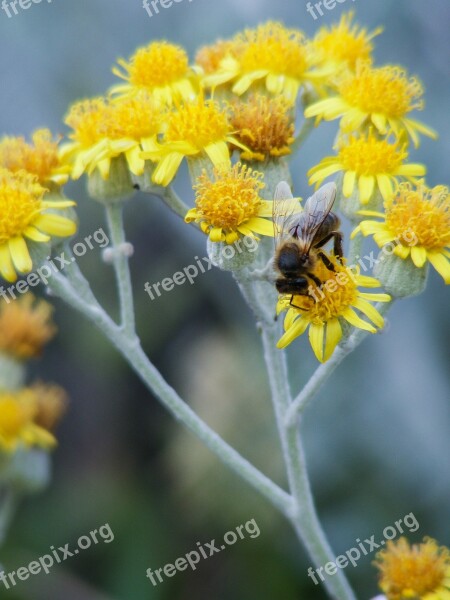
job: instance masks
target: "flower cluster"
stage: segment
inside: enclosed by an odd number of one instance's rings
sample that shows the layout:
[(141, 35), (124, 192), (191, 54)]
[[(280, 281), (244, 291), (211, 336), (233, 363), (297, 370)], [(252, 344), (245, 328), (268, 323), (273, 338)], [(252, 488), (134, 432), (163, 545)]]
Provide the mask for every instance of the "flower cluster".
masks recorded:
[[(66, 404), (66, 394), (58, 385), (38, 382), (30, 386), (23, 384), (24, 362), (40, 355), (45, 345), (54, 337), (56, 330), (51, 318), (52, 308), (46, 301), (38, 300), (31, 294), (27, 294), (12, 303), (1, 303), (0, 312), (0, 453), (10, 454), (21, 448), (37, 447), (47, 450), (53, 448), (56, 443), (53, 431), (64, 411)], [(19, 374), (13, 379), (10, 374), (14, 372)]]

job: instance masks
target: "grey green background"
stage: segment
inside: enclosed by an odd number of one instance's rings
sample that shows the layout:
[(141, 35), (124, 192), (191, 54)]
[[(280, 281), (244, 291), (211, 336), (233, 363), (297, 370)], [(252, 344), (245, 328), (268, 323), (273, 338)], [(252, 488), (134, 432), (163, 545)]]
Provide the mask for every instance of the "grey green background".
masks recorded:
[[(55, 302), (60, 335), (40, 362), (32, 365), (29, 376), (55, 380), (69, 390), (72, 406), (59, 432), (60, 445), (54, 457), (54, 479), (48, 491), (24, 502), (0, 558), (11, 570), (108, 522), (117, 536), (114, 543), (93, 548), (66, 563), (63, 570), (22, 583), (12, 593), (0, 589), (0, 597), (16, 599), (125, 600), (264, 600), (325, 599), (325, 594), (306, 577), (309, 560), (286, 524), (270, 507), (178, 428), (95, 331), (61, 303)], [(355, 355), (349, 358), (309, 410), (303, 424), (313, 486), (324, 525), (337, 555), (353, 546), (356, 538), (380, 537), (384, 527), (412, 511), (421, 524), (413, 540), (428, 534), (449, 545), (450, 427), (448, 291), (433, 272), (426, 292), (393, 308), (387, 333), (369, 338)], [(401, 63), (418, 75), (426, 86), (426, 108), (418, 117), (441, 132), (437, 143), (426, 139), (412, 158), (429, 166), (429, 184), (448, 183), (449, 132), (449, 44), (450, 6), (447, 0), (348, 0), (315, 22), (306, 11), (304, 0), (185, 0), (149, 19), (139, 0), (55, 0), (35, 5), (10, 19), (0, 11), (0, 130), (9, 134), (26, 134), (43, 124), (63, 133), (62, 118), (69, 103), (81, 97), (100, 94), (115, 81), (109, 69), (118, 56), (128, 57), (136, 47), (161, 37), (185, 45), (193, 57), (196, 47), (273, 17), (313, 35), (318, 26), (339, 19), (343, 11), (354, 8), (358, 21), (371, 29), (383, 23), (386, 32), (377, 40), (376, 61)], [(137, 249), (132, 264), (136, 292), (137, 316), (144, 346), (161, 371), (210, 423), (262, 468), (283, 482), (258, 340), (252, 319), (228, 275), (215, 271), (152, 302), (143, 291), (144, 282), (157, 282), (205, 254), (205, 238), (182, 223), (154, 198), (137, 196), (126, 209), (128, 236)], [(260, 524), (261, 537), (240, 542), (223, 553), (153, 589), (145, 576), (146, 567), (158, 568), (193, 549), (198, 541), (209, 541), (253, 517)], [(330, 151), (336, 124), (327, 124), (314, 134), (293, 165), (296, 192), (303, 196), (307, 193), (306, 171)], [(95, 250), (79, 261), (106, 305), (114, 312), (114, 280)], [(71, 184), (66, 191), (79, 202), (80, 239), (105, 224), (100, 207), (86, 197), (83, 184)], [(375, 576), (368, 557), (347, 572), (361, 599), (369, 599), (376, 594)], [(289, 353), (296, 387), (316, 365), (305, 339), (294, 344)], [(176, 183), (179, 192), (192, 202), (185, 175)]]

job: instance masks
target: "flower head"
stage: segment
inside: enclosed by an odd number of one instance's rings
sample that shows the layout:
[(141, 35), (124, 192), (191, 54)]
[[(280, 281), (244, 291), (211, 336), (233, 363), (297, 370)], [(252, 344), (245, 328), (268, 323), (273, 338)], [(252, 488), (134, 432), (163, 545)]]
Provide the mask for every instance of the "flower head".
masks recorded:
[(101, 97), (79, 102), (72, 106), (64, 122), (74, 130), (69, 136), (72, 141), (63, 148), (64, 157), (73, 164), (72, 177), (77, 180), (86, 170), (90, 175), (97, 167), (104, 179), (109, 177), (112, 159), (124, 154), (130, 171), (136, 175), (142, 175), (144, 168), (144, 160), (140, 157), (142, 150), (154, 149), (162, 120), (161, 111), (146, 92), (141, 92), (129, 97), (119, 98), (112, 102)]
[(362, 204), (367, 204), (373, 193), (377, 188), (386, 202), (391, 197), (398, 177), (404, 177), (411, 180), (416, 177), (425, 176), (426, 170), (424, 165), (411, 163), (405, 165), (408, 155), (406, 146), (397, 141), (391, 144), (387, 138), (381, 139), (371, 131), (367, 133), (358, 135), (354, 134), (340, 141), (337, 157), (325, 157), (320, 163), (309, 171), (309, 183), (319, 185), (325, 178), (339, 171), (344, 171), (343, 188), (343, 195), (348, 198), (352, 195), (355, 185), (358, 185), (360, 200)]
[(33, 395), (35, 407), (34, 423), (48, 431), (53, 431), (65, 412), (67, 407), (68, 401), (67, 394), (63, 388), (55, 384), (46, 384), (38, 381), (29, 388)]
[(47, 302), (43, 300), (37, 300), (30, 292), (12, 302), (7, 303), (3, 302), (0, 309), (0, 351), (8, 354), (20, 360), (28, 359), (40, 355), (44, 346), (54, 337), (56, 330), (51, 318), (53, 307)]
[(195, 62), (202, 70), (205, 75), (210, 75), (217, 71), (220, 65), (220, 63), (228, 54), (233, 55), (234, 44), (232, 40), (218, 40), (216, 43), (208, 46), (204, 46), (199, 49), (196, 55)]
[(353, 23), (354, 12), (350, 11), (342, 16), (340, 22), (329, 27), (325, 26), (320, 28), (313, 41), (314, 47), (321, 55), (323, 61), (340, 64), (354, 71), (358, 60), (371, 61), (373, 48), (372, 39), (382, 32), (382, 28), (378, 28), (369, 33), (367, 29), (359, 27), (358, 25)]
[(62, 164), (59, 156), (58, 147), (58, 140), (53, 140), (51, 132), (47, 129), (41, 129), (35, 131), (32, 135), (32, 142), (28, 143), (23, 137), (4, 137), (0, 142), (0, 168), (5, 168), (13, 172), (24, 170), (36, 176), (39, 183), (44, 187), (52, 183), (59, 185), (64, 185), (68, 180), (70, 169), (67, 165)]
[[(284, 348), (309, 328), (309, 339), (313, 350), (319, 362), (326, 362), (331, 356), (342, 337), (342, 323), (346, 322), (355, 327), (374, 333), (385, 324), (383, 318), (376, 309), (369, 301), (388, 302), (391, 296), (385, 294), (360, 292), (358, 286), (370, 288), (379, 287), (379, 282), (373, 278), (354, 274), (352, 270), (342, 265), (333, 257), (329, 257), (333, 264), (335, 271), (329, 271), (322, 261), (318, 261), (313, 274), (323, 283), (321, 287), (311, 286), (308, 291), (310, 295), (281, 295), (278, 303), (277, 312), (287, 310), (284, 323), (285, 332), (277, 344), (277, 348)], [(368, 318), (372, 323), (365, 321), (355, 312), (355, 308)]]
[(409, 77), (404, 69), (394, 66), (388, 66), (373, 68), (369, 63), (359, 62), (355, 73), (349, 73), (343, 77), (338, 86), (338, 95), (315, 103), (305, 110), (305, 117), (322, 117), (329, 121), (342, 116), (341, 129), (345, 132), (354, 131), (371, 123), (382, 134), (386, 134), (390, 127), (399, 138), (402, 132), (407, 132), (417, 147), (419, 143), (418, 132), (435, 139), (436, 133), (429, 128), (407, 116), (413, 109), (423, 109), (423, 87), (415, 77)]
[(189, 66), (188, 56), (182, 47), (163, 41), (155, 41), (145, 47), (139, 48), (129, 60), (119, 59), (118, 63), (122, 70), (117, 67), (113, 67), (113, 73), (127, 82), (114, 86), (111, 90), (113, 94), (126, 95), (132, 95), (144, 91), (153, 97), (158, 104), (171, 106), (174, 102), (183, 100), (188, 101), (195, 98), (198, 88), (197, 77), (195, 73)]
[(196, 186), (196, 207), (190, 210), (185, 217), (186, 222), (197, 222), (214, 243), (223, 241), (229, 244), (233, 243), (241, 236), (255, 237), (254, 233), (273, 237), (273, 223), (263, 217), (272, 217), (272, 202), (265, 201), (260, 198), (259, 191), (265, 186), (261, 179), (263, 175), (239, 163), (230, 168), (221, 167), (215, 170), (214, 178), (210, 179), (205, 172), (199, 177)]
[(295, 130), (293, 110), (292, 104), (282, 96), (272, 98), (265, 95), (252, 95), (248, 100), (232, 103), (230, 121), (236, 137), (248, 149), (241, 152), (241, 159), (263, 161), (269, 157), (277, 157), (290, 154), (289, 146), (293, 143)]
[(265, 84), (267, 91), (275, 95), (283, 95), (293, 102), (296, 98), (300, 86), (304, 84), (323, 81), (330, 70), (313, 70), (317, 60), (314, 55), (302, 32), (284, 27), (281, 23), (270, 21), (253, 29), (248, 29), (234, 37), (226, 55), (220, 63), (216, 72), (209, 76), (205, 77), (205, 85), (212, 87), (226, 83), (233, 82), (232, 90), (234, 94), (242, 95), (257, 82)]
[(44, 201), (43, 197), (46, 190), (38, 183), (35, 176), (23, 171), (13, 172), (0, 168), (0, 273), (7, 281), (14, 282), (17, 278), (16, 270), (22, 273), (29, 273), (33, 267), (33, 263), (26, 240), (37, 243), (49, 242), (52, 236), (65, 237), (73, 235), (76, 231), (76, 223), (67, 217), (57, 214), (58, 210), (74, 206), (74, 202), (68, 200), (52, 201)]
[(423, 543), (411, 546), (407, 540), (402, 537), (397, 542), (389, 541), (386, 548), (378, 554), (375, 564), (380, 572), (380, 587), (388, 600), (447, 600), (450, 596), (450, 552), (446, 547), (438, 545), (436, 541), (426, 537)]
[(443, 278), (446, 284), (450, 284), (450, 193), (448, 187), (440, 186), (429, 188), (422, 182), (416, 186), (406, 183), (400, 184), (395, 196), (385, 203), (385, 214), (371, 211), (368, 216), (380, 217), (383, 221), (368, 220), (362, 221), (353, 234), (360, 230), (365, 236), (372, 235), (379, 248), (394, 241), (398, 243), (393, 250), (394, 254), (402, 259), (406, 259), (410, 257), (417, 268), (422, 268), (428, 260), (436, 270)]
[(56, 441), (53, 435), (35, 423), (34, 420), (37, 410), (33, 392), (26, 388), (16, 392), (0, 392), (0, 449), (9, 452), (15, 451), (19, 446), (32, 447), (37, 447), (48, 449), (54, 447)]
[(200, 96), (195, 102), (183, 104), (169, 113), (163, 140), (156, 151), (143, 152), (142, 156), (159, 162), (153, 174), (153, 181), (160, 185), (167, 186), (173, 179), (184, 157), (197, 158), (209, 158), (214, 166), (230, 165), (230, 154), (226, 143), (232, 143), (240, 147), (240, 142), (231, 135), (231, 127), (226, 114), (213, 100), (206, 100)]

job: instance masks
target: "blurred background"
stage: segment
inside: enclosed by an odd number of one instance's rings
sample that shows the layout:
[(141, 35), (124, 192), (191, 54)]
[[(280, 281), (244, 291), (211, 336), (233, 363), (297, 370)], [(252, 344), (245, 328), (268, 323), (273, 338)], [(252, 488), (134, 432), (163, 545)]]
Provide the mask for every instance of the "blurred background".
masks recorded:
[[(0, 558), (10, 571), (20, 566), (108, 522), (115, 534), (115, 543), (94, 546), (49, 575), (36, 576), (7, 593), (0, 587), (0, 598), (70, 600), (264, 600), (325, 599), (325, 594), (305, 575), (310, 563), (291, 530), (272, 508), (175, 424), (104, 340), (80, 317), (56, 300), (59, 334), (30, 376), (53, 380), (66, 387), (71, 397), (70, 409), (59, 431), (52, 484), (45, 492), (23, 502)], [(356, 354), (348, 358), (307, 412), (303, 425), (309, 467), (318, 508), (336, 555), (353, 546), (356, 538), (381, 537), (383, 528), (413, 511), (421, 527), (412, 537), (413, 541), (428, 535), (450, 545), (450, 474), (449, 297), (440, 278), (432, 271), (426, 293), (393, 307), (387, 332), (367, 339)], [(440, 132), (437, 143), (425, 138), (412, 159), (428, 164), (429, 184), (447, 184), (450, 149), (449, 27), (450, 7), (448, 0), (347, 0), (316, 22), (307, 12), (305, 0), (185, 0), (149, 18), (140, 0), (49, 0), (9, 18), (0, 12), (0, 131), (9, 134), (27, 134), (42, 125), (64, 134), (62, 119), (71, 101), (102, 93), (115, 81), (110, 68), (119, 56), (128, 57), (136, 47), (162, 37), (184, 45), (193, 57), (197, 47), (268, 19), (279, 19), (312, 35), (320, 25), (339, 20), (343, 11), (353, 8), (360, 23), (372, 29), (381, 24), (386, 30), (376, 41), (376, 61), (400, 63), (420, 77), (426, 88), (426, 109), (417, 117)], [(136, 247), (132, 265), (139, 327), (144, 347), (155, 364), (189, 403), (232, 444), (281, 484), (285, 484), (258, 337), (251, 317), (229, 275), (215, 270), (200, 276), (194, 286), (184, 285), (152, 301), (144, 291), (145, 282), (156, 283), (205, 254), (205, 237), (185, 225), (154, 198), (137, 195), (126, 208), (128, 236)], [(254, 517), (262, 534), (241, 543), (154, 588), (144, 574), (148, 567), (156, 569), (195, 548), (197, 541), (208, 542)], [(332, 122), (316, 131), (292, 164), (297, 195), (307, 195), (306, 171), (330, 151), (337, 126)], [(100, 250), (94, 250), (78, 261), (100, 298), (113, 314), (116, 310), (113, 272), (100, 261)], [(69, 185), (67, 194), (79, 202), (80, 239), (105, 225), (101, 207), (87, 198), (83, 183)], [(306, 340), (299, 340), (289, 349), (295, 390), (317, 365)], [(361, 600), (376, 596), (376, 579), (369, 555), (347, 572)], [(175, 186), (190, 204), (193, 198), (184, 174)]]

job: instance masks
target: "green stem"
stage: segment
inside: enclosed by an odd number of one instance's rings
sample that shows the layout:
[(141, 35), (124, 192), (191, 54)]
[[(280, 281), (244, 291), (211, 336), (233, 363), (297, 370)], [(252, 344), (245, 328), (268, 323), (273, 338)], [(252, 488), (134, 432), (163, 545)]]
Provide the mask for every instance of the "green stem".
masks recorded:
[[(235, 274), (244, 297), (256, 315), (261, 332), (264, 354), (279, 435), (291, 493), (294, 500), (295, 510), (291, 522), (299, 538), (303, 542), (316, 568), (335, 561), (335, 556), (327, 540), (322, 528), (315, 508), (307, 471), (305, 457), (299, 431), (296, 425), (286, 426), (286, 414), (292, 402), (285, 353), (275, 348), (279, 335), (277, 326), (273, 318), (269, 319), (269, 306), (273, 306), (269, 293), (266, 288), (266, 293), (260, 288), (261, 284), (256, 284)], [(344, 573), (340, 569), (335, 576), (325, 579), (324, 584), (331, 596), (337, 600), (356, 600)]]
[(2, 546), (6, 538), (7, 533), (15, 511), (17, 496), (10, 488), (5, 486), (1, 489), (0, 494), (0, 546)]
[(298, 151), (309, 136), (313, 130), (315, 125), (315, 119), (305, 119), (302, 124), (300, 130), (290, 148), (292, 153), (294, 153)]
[(355, 237), (350, 241), (347, 263), (350, 266), (356, 266), (358, 260), (361, 256), (363, 244), (364, 239), (361, 233), (357, 233)]
[[(134, 306), (132, 290), (131, 278), (128, 259), (125, 249), (126, 240), (123, 223), (123, 207), (121, 203), (111, 203), (106, 205), (106, 213), (108, 225), (112, 240), (113, 252), (113, 262), (115, 270), (119, 295), (121, 318), (121, 324), (127, 336), (131, 338), (135, 338), (135, 325)], [(69, 271), (68, 275), (71, 275)]]
[(170, 208), (178, 215), (184, 219), (186, 215), (189, 210), (189, 208), (173, 189), (174, 188), (170, 187), (165, 188), (164, 193), (160, 196)]
[[(370, 333), (361, 329), (356, 329), (351, 335), (338, 346), (329, 360), (325, 363), (320, 365), (300, 392), (291, 404), (286, 414), (286, 427), (294, 426), (297, 422), (301, 414), (318, 392), (322, 386), (346, 357), (357, 348), (360, 344)], [(385, 303), (380, 303), (375, 307), (381, 315), (385, 315), (392, 305), (392, 301)]]
[(208, 447), (224, 463), (252, 486), (288, 518), (292, 516), (293, 504), (291, 496), (255, 467), (230, 446), (215, 432), (181, 399), (177, 393), (165, 380), (143, 351), (137, 336), (132, 339), (120, 328), (114, 323), (97, 302), (91, 303), (85, 301), (79, 294), (76, 287), (60, 273), (56, 273), (49, 282), (49, 286), (54, 293), (96, 325), (105, 336), (116, 348), (142, 380), (150, 391), (156, 396), (170, 413)]

